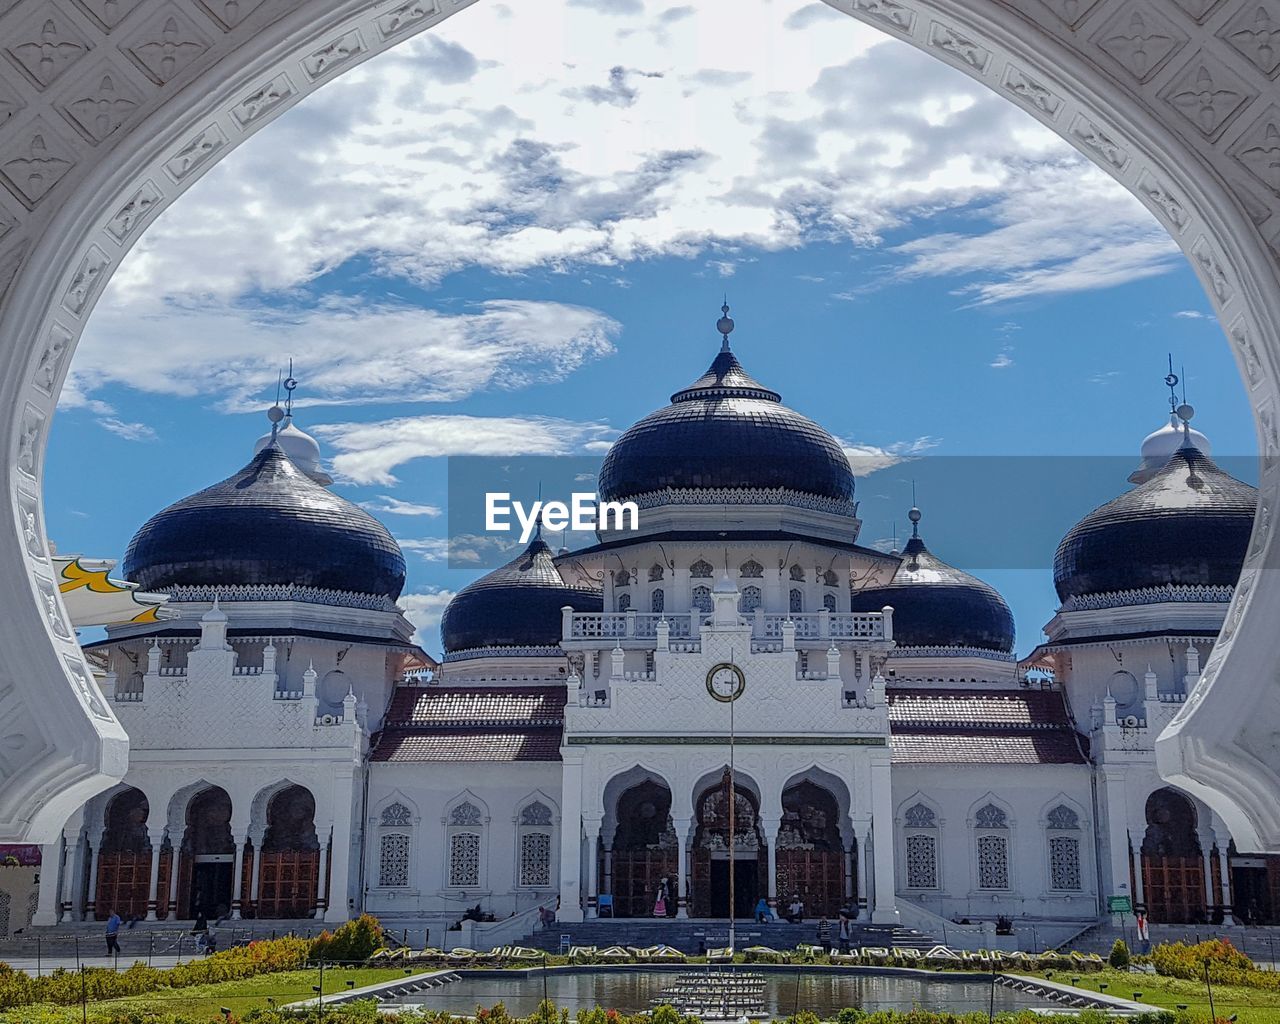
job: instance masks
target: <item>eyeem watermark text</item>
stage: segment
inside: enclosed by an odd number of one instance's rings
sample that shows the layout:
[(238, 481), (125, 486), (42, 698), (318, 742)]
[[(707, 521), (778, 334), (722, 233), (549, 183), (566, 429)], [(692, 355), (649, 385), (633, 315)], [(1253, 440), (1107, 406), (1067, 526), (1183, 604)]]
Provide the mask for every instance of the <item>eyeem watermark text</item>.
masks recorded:
[(569, 502), (536, 500), (528, 508), (521, 501), (512, 501), (510, 492), (485, 492), (485, 530), (493, 532), (509, 532), (512, 528), (511, 516), (520, 524), (520, 543), (527, 545), (539, 523), (549, 531), (588, 531), (597, 529), (638, 530), (638, 505), (631, 501), (616, 502), (599, 500), (594, 492), (573, 492)]

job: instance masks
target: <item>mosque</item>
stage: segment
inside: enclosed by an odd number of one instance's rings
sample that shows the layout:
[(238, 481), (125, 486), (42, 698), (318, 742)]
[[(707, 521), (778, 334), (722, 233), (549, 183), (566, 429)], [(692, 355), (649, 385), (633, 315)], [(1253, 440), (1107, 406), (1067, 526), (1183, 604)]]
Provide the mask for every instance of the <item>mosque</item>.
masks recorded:
[(927, 547), (928, 521), (912, 508), (912, 535), (899, 554), (862, 547), (853, 473), (838, 441), (746, 371), (730, 347), (728, 306), (717, 325), (722, 346), (707, 371), (615, 441), (598, 476), (600, 498), (638, 503), (638, 529), (600, 533), (592, 546), (555, 552), (540, 536), (510, 562), (460, 590), (442, 616), (443, 662), (421, 651), (397, 602), (406, 578), (403, 554), (383, 524), (331, 490), (317, 444), (279, 407), (247, 466), (152, 516), (131, 540), (121, 571), (149, 595), (167, 595), (166, 615), (109, 626), (106, 639), (87, 645), (103, 694), (131, 737), (125, 780), (78, 810), (43, 855), (36, 925), (103, 918), (112, 910), (156, 921), (226, 913), (232, 919), (341, 921), (365, 909), (389, 924), (448, 926), (474, 905), (498, 918), (556, 905), (560, 921), (652, 916), (660, 885), (670, 918), (720, 918), (746, 914), (761, 896), (777, 906), (799, 894), (810, 917), (855, 907), (860, 919), (940, 933), (943, 922), (1040, 922), (1081, 927), (1106, 913), (1108, 897), (1126, 895), (1156, 922), (1275, 921), (1280, 917), (1280, 860), (1237, 848), (1222, 821), (1202, 802), (1161, 782), (1153, 741), (1182, 705), (1223, 627), (1253, 526), (1257, 492), (1219, 469), (1184, 405), (1145, 441), (1130, 487), (1072, 527), (1052, 562), (1060, 606), (1032, 655), (1016, 660), (1013, 616), (999, 593)]

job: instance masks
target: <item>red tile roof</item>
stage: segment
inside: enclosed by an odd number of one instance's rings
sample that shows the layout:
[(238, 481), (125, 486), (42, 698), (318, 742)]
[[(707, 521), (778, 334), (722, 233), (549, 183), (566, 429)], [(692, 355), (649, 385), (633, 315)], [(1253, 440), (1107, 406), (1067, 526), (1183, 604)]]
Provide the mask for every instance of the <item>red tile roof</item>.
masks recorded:
[(386, 717), (388, 728), (401, 727), (477, 725), (562, 725), (567, 695), (564, 686), (459, 687), (431, 686), (427, 687), (403, 687), (396, 691)]
[(378, 762), (449, 762), (468, 761), (479, 762), (556, 761), (560, 759), (561, 734), (559, 728), (543, 728), (520, 731), (496, 732), (481, 730), (383, 731), (372, 754), (372, 760)]
[(887, 694), (894, 763), (969, 763), (1086, 764), (1085, 739), (1075, 731), (1061, 691), (1033, 690), (1008, 691), (905, 688), (891, 688)]

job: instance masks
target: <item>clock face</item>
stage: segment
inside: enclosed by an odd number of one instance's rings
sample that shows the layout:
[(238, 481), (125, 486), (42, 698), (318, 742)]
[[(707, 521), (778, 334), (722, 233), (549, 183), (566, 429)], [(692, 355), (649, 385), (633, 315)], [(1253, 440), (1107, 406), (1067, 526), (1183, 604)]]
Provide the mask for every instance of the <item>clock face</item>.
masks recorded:
[(710, 669), (705, 679), (708, 691), (712, 697), (719, 701), (728, 703), (736, 700), (742, 693), (745, 687), (745, 675), (739, 667), (731, 663), (720, 663)]

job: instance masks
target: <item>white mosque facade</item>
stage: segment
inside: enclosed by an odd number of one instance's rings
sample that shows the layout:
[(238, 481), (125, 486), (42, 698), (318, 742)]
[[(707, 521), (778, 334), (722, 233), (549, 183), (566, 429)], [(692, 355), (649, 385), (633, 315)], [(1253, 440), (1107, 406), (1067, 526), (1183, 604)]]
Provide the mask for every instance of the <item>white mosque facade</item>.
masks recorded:
[[(853, 908), (863, 922), (912, 925), (935, 934), (968, 920), (988, 938), (997, 918), (1069, 932), (1105, 915), (1107, 896), (1127, 895), (1155, 921), (1276, 920), (1280, 912), (1280, 862), (1241, 851), (1208, 806), (1165, 785), (1155, 772), (1154, 740), (1185, 698), (1218, 637), (1248, 542), (1256, 495), (1211, 462), (1207, 439), (1176, 419), (1147, 439), (1132, 488), (1084, 519), (1063, 539), (1053, 566), (1061, 605), (1032, 656), (1015, 660), (1013, 619), (998, 592), (930, 552), (918, 509), (904, 551), (891, 555), (860, 545), (853, 475), (837, 441), (745, 372), (730, 349), (727, 308), (720, 351), (706, 374), (620, 436), (600, 470), (600, 497), (638, 502), (640, 528), (557, 554), (539, 538), (511, 562), (460, 591), (442, 618), (443, 663), (420, 651), (396, 602), (405, 579), (402, 553), (382, 524), (329, 489), (315, 442), (286, 417), (233, 476), (156, 514), (133, 538), (122, 571), (148, 593), (168, 595), (168, 620), (119, 624), (89, 649), (106, 699), (130, 735), (130, 769), (121, 785), (84, 805), (43, 853), (36, 925), (102, 918), (112, 910), (150, 920), (189, 920), (199, 912), (239, 919), (340, 921), (366, 909), (391, 926), (446, 928), (474, 905), (500, 919), (558, 903), (559, 921), (649, 916), (665, 879), (671, 918), (725, 918), (732, 870), (738, 917), (762, 897), (779, 906), (800, 895), (811, 918)], [(730, 734), (735, 835), (728, 835)]]

